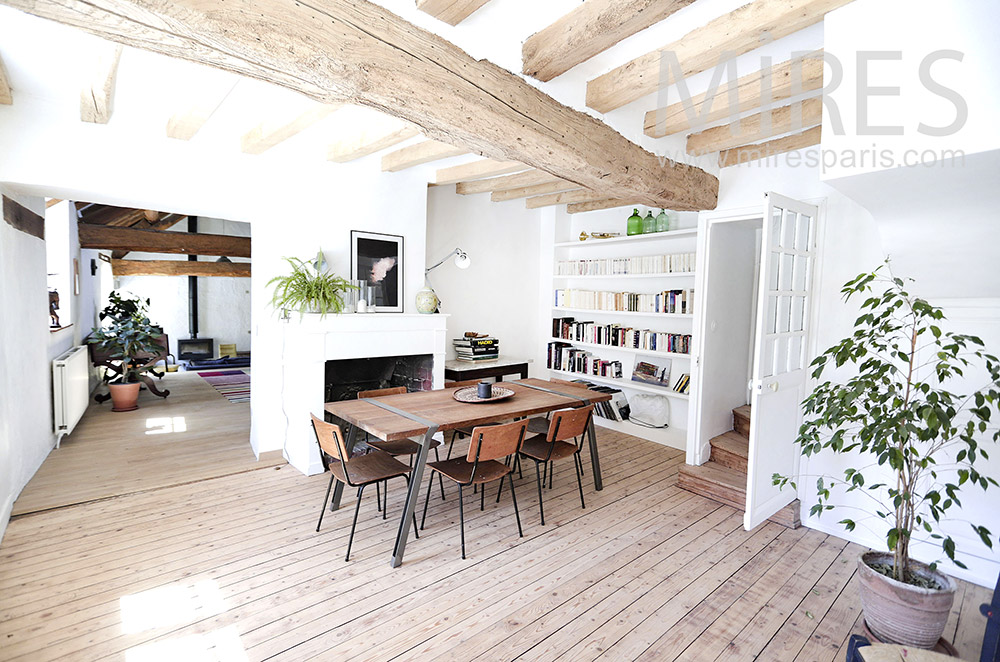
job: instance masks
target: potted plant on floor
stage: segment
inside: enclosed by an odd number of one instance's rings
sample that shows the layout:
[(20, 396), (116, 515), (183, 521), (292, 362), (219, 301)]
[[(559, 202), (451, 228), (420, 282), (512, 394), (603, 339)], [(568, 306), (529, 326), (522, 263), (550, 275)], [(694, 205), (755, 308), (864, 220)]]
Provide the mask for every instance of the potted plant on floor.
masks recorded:
[(312, 264), (297, 258), (284, 258), (291, 267), (291, 274), (277, 276), (268, 281), (267, 286), (274, 286), (272, 305), (276, 310), (297, 311), (301, 317), (308, 313), (318, 314), (322, 317), (328, 314), (344, 312), (344, 293), (357, 288), (344, 278), (326, 272), (326, 263), (321, 250)]
[(142, 357), (160, 351), (160, 345), (155, 341), (162, 336), (162, 330), (151, 324), (146, 314), (148, 299), (144, 302), (137, 298), (123, 298), (116, 292), (111, 292), (109, 305), (98, 315), (105, 325), (95, 328), (88, 340), (100, 350), (106, 352), (111, 359), (119, 361), (119, 376), (109, 384), (113, 404), (112, 411), (130, 411), (138, 408), (137, 402), (140, 385), (139, 378), (144, 369)]
[[(840, 479), (817, 477), (817, 501), (809, 513), (817, 516), (836, 507), (829, 502), (835, 490), (860, 493), (871, 499), (874, 516), (887, 522), (886, 552), (867, 552), (859, 560), (860, 591), (865, 621), (872, 634), (886, 642), (929, 648), (937, 643), (945, 627), (956, 589), (953, 579), (936, 570), (937, 563), (925, 564), (912, 559), (909, 552), (915, 531), (939, 542), (943, 553), (957, 565), (955, 539), (941, 526), (950, 510), (961, 505), (960, 491), (971, 486), (985, 490), (998, 482), (976, 468), (988, 455), (987, 446), (1000, 440), (994, 421), (1000, 405), (1000, 363), (975, 336), (942, 331), (938, 325), (944, 312), (906, 291), (904, 280), (892, 276), (886, 264), (847, 283), (842, 290), (846, 299), (865, 297), (852, 334), (821, 354), (811, 365), (813, 379), (819, 379), (827, 369), (851, 364), (856, 372), (844, 383), (822, 382), (803, 403), (805, 418), (796, 441), (805, 457), (825, 451), (848, 456), (851, 465)], [(954, 377), (968, 378), (985, 372), (987, 384), (976, 392), (960, 394), (947, 390)], [(992, 548), (992, 534), (983, 525), (971, 523), (972, 529), (987, 547)], [(839, 520), (851, 532), (861, 518)], [(774, 474), (775, 485), (794, 484), (789, 478)]]

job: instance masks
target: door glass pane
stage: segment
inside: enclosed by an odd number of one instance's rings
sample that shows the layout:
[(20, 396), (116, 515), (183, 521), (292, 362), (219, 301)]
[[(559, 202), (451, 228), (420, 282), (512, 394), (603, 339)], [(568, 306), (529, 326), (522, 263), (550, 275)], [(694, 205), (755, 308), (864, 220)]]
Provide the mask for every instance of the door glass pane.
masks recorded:
[(798, 217), (797, 226), (795, 248), (801, 251), (810, 250), (812, 237), (811, 235), (813, 224), (812, 217), (803, 214)]
[(794, 332), (799, 331), (803, 331), (805, 327), (804, 313), (805, 309), (805, 296), (790, 296), (789, 328), (788, 330)]
[(792, 297), (788, 296), (780, 296), (778, 299), (777, 324), (777, 333), (786, 333), (789, 331), (790, 321), (790, 306)]
[(794, 247), (798, 215), (795, 211), (785, 210), (782, 227), (782, 237), (780, 245), (785, 249)]
[(769, 274), (768, 281), (766, 284), (766, 288), (772, 291), (778, 289), (779, 276), (780, 254), (772, 251), (768, 253), (768, 268)]
[(783, 210), (777, 207), (774, 207), (772, 215), (770, 229), (770, 238), (768, 248), (779, 248), (782, 228), (782, 222)]
[(764, 327), (764, 334), (774, 334), (777, 330), (777, 299), (778, 297), (770, 295), (766, 297), (766, 313)]
[(764, 338), (761, 343), (761, 376), (766, 377), (775, 374), (773, 365), (774, 355), (774, 338)]
[(779, 375), (787, 372), (787, 357), (788, 337), (780, 337), (775, 339), (774, 356), (774, 366), (771, 375)]
[(808, 286), (808, 281), (807, 283), (809, 264), (809, 257), (802, 255), (796, 255), (794, 258), (794, 263), (792, 289), (802, 292), (807, 290)]
[(800, 370), (803, 366), (803, 336), (794, 336), (789, 338), (788, 359), (788, 363), (787, 367), (788, 371)]
[(792, 289), (793, 283), (793, 277), (794, 257), (792, 254), (780, 253), (780, 264), (779, 289), (785, 291)]

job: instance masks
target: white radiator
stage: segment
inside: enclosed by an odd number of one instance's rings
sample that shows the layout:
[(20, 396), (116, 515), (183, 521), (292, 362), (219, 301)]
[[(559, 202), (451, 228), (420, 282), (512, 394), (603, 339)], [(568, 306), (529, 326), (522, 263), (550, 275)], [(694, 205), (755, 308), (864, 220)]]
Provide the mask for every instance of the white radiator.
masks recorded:
[(89, 360), (86, 344), (73, 348), (54, 360), (52, 365), (53, 375), (54, 430), (57, 437), (57, 449), (62, 437), (71, 433), (87, 408), (89, 397)]

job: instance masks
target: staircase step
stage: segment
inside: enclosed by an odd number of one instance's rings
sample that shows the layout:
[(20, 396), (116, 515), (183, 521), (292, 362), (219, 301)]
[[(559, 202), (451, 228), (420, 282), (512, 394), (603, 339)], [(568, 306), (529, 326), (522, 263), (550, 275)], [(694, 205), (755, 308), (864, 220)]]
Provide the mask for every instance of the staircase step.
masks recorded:
[(748, 459), (748, 438), (738, 434), (734, 431), (729, 431), (710, 440), (711, 450), (710, 460), (746, 475), (747, 471)]
[(751, 409), (750, 405), (745, 405), (733, 409), (733, 417), (734, 421), (733, 428), (736, 433), (745, 437), (748, 439), (750, 432), (750, 425)]
[[(678, 486), (686, 490), (728, 505), (741, 511), (745, 509), (746, 495), (746, 474), (729, 468), (715, 462), (710, 461), (700, 466), (686, 465), (680, 469), (678, 477)], [(790, 528), (796, 528), (800, 525), (799, 516), (800, 502), (796, 499), (776, 513), (769, 520)]]

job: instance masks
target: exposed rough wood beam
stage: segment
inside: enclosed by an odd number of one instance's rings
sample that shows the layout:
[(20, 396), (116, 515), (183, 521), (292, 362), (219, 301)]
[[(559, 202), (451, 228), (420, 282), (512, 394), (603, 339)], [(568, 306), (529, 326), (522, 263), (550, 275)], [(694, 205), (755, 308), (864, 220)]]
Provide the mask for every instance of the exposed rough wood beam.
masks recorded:
[(643, 203), (621, 199), (614, 198), (589, 202), (573, 203), (567, 205), (567, 213), (571, 214), (608, 209), (622, 207), (633, 207)]
[(719, 156), (719, 167), (728, 167), (752, 161), (766, 158), (771, 156), (820, 144), (821, 138), (821, 126), (815, 126), (805, 131), (762, 143), (745, 145), (722, 151)]
[(158, 221), (154, 223), (150, 223), (148, 228), (143, 227), (142, 229), (147, 229), (160, 231), (167, 230), (183, 220), (187, 219), (187, 216), (182, 214), (168, 214)]
[(146, 220), (151, 222), (159, 220), (160, 217), (160, 213), (154, 210), (143, 210), (143, 214)]
[(81, 93), (81, 121), (107, 125), (112, 114), (117, 72), (123, 48), (120, 44), (108, 43), (101, 46), (94, 55), (94, 68), (91, 73), (92, 77), (84, 87)]
[(587, 202), (593, 202), (607, 199), (607, 193), (596, 192), (586, 189), (577, 189), (574, 190), (533, 197), (526, 199), (525, 203), (526, 209), (535, 209), (549, 206)]
[(766, 41), (775, 40), (801, 30), (822, 20), (826, 13), (848, 3), (852, 0), (755, 0), (690, 32), (679, 40), (637, 58), (587, 83), (587, 106), (604, 114), (676, 82), (675, 72), (667, 73), (661, 81), (661, 55), (674, 53), (685, 78), (722, 64), (722, 57), (730, 59), (755, 49)]
[(515, 161), (498, 162), (488, 159), (481, 160), (437, 170), (431, 185), (457, 184), (458, 182), (498, 176), (523, 171), (528, 167)]
[(578, 185), (574, 183), (561, 180), (532, 186), (528, 186), (507, 190), (495, 191), (491, 193), (491, 202), (499, 202), (530, 197), (576, 189)]
[(181, 140), (191, 140), (216, 112), (238, 83), (238, 81), (228, 86), (222, 86), (173, 115), (169, 118), (166, 128), (166, 133), (168, 137)]
[(251, 277), (251, 263), (193, 261), (181, 260), (126, 260), (113, 258), (111, 262), (113, 276), (194, 276), (217, 277)]
[(382, 171), (396, 172), (408, 168), (446, 158), (463, 155), (469, 153), (467, 149), (431, 140), (427, 140), (400, 149), (387, 154), (382, 159)]
[(544, 29), (528, 38), (522, 45), (522, 73), (540, 80), (548, 81), (609, 48), (624, 39), (663, 20), (685, 6), (691, 4), (694, 0), (588, 0)]
[[(709, 101), (707, 92), (697, 95), (687, 104), (680, 102), (646, 113), (644, 123), (644, 133), (650, 137), (659, 138), (689, 129), (692, 125), (686, 106), (690, 105), (690, 112), (703, 125), (762, 106), (764, 102), (765, 82), (770, 83), (770, 101), (779, 101), (804, 92), (820, 89), (823, 84), (823, 50), (818, 50), (801, 57), (783, 62), (771, 68), (769, 81), (762, 70), (741, 77), (736, 81), (721, 85)], [(735, 90), (738, 100), (738, 108), (730, 107), (730, 96)]]
[(817, 97), (745, 117), (732, 124), (719, 126), (688, 136), (686, 152), (693, 155), (700, 155), (758, 142), (765, 139), (819, 124), (822, 119), (822, 99)]
[(43, 240), (45, 236), (45, 226), (44, 217), (36, 213), (7, 196), (2, 196), (2, 216), (5, 221), (14, 228)]
[(12, 105), (13, 101), (12, 93), (12, 89), (9, 82), (9, 78), (5, 69), (2, 59), (0, 59), (0, 105)]
[[(566, 181), (555, 176), (540, 170), (533, 170), (525, 172), (487, 179), (483, 179), (465, 182), (459, 182), (456, 186), (456, 192), (463, 195), (502, 191), (506, 190), (555, 182)], [(580, 186), (576, 184), (573, 188)]]
[(330, 145), (328, 152), (328, 160), (340, 163), (344, 163), (370, 155), (404, 141), (419, 134), (418, 128), (399, 122), (399, 125), (393, 128), (374, 131), (365, 131), (348, 139), (340, 140)]
[(429, 14), (453, 26), (458, 24), (487, 3), (490, 0), (416, 0), (417, 9)]
[(78, 226), (81, 248), (151, 252), (152, 253), (185, 254), (239, 257), (250, 257), (251, 241), (249, 237), (175, 232), (163, 232), (125, 228), (98, 226), (81, 223)]
[(226, 8), (196, 0), (149, 3), (139, 0), (109, 0), (96, 4), (83, 0), (0, 0), (3, 4), (141, 48), (206, 64), (292, 89), (323, 103), (348, 101), (374, 108), (418, 125), (430, 138), (450, 142), (495, 160), (515, 160), (590, 188), (677, 210), (711, 209), (717, 204), (718, 179), (699, 168), (653, 155), (594, 117), (561, 104), (516, 75), (487, 61), (477, 61), (454, 45), (366, 0), (327, 0), (320, 5), (263, 0), (252, 3), (226, 3)]
[(338, 103), (313, 106), (290, 121), (281, 120), (264, 122), (255, 127), (241, 137), (241, 148), (244, 153), (258, 155), (299, 133), (325, 118), (343, 106)]
[(52, 207), (64, 201), (62, 199), (50, 198), (46, 200), (46, 207), (47, 209)]

